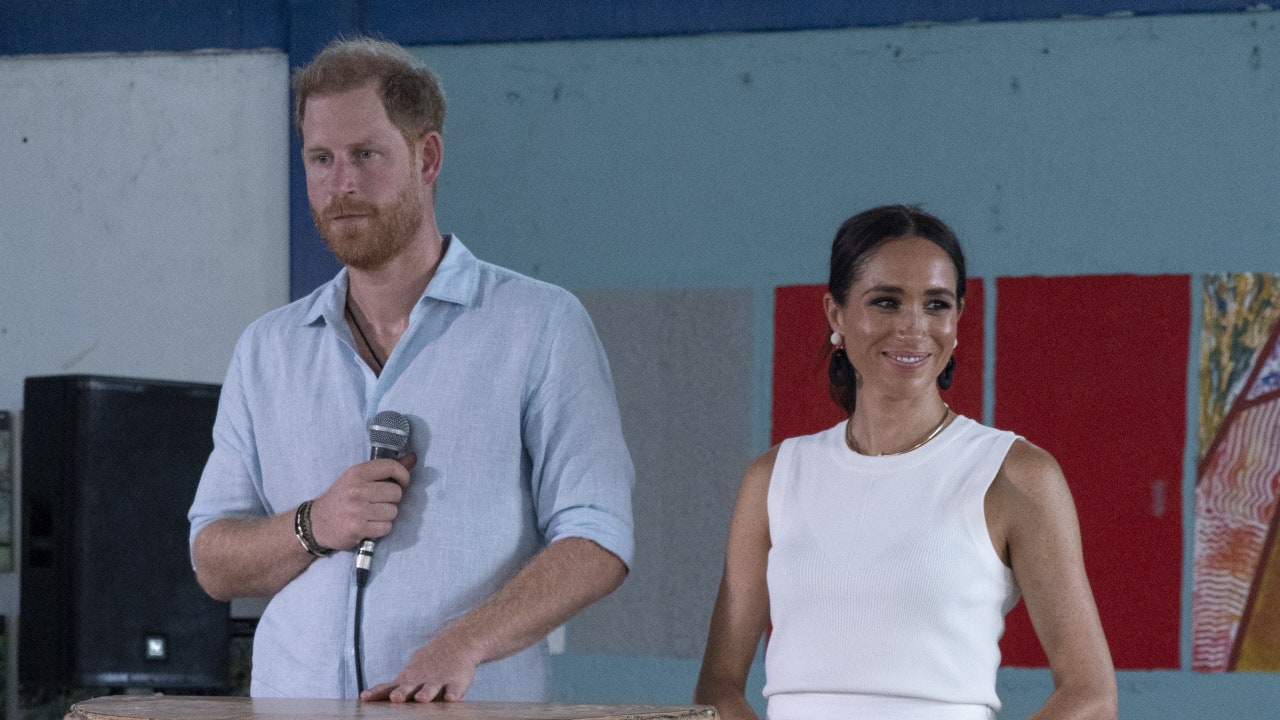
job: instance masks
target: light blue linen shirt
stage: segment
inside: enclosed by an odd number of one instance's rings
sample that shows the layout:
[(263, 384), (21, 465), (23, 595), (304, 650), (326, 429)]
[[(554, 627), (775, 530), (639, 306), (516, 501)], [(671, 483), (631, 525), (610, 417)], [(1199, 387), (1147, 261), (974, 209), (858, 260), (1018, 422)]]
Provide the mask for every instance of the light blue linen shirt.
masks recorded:
[[(418, 457), (391, 533), (378, 541), (364, 602), (363, 671), (369, 686), (394, 679), (413, 654), (443, 626), (496, 591), (545, 545), (568, 536), (589, 537), (630, 565), (634, 549), (630, 497), (635, 474), (622, 435), (610, 370), (590, 320), (580, 303), (567, 291), (476, 259), (457, 238), (448, 237), (446, 253), (379, 377), (360, 359), (344, 316), (346, 270), (305, 298), (271, 312), (251, 324), (238, 342), (222, 391), (211, 453), (190, 512), (191, 540), (208, 522), (225, 517), (259, 517), (287, 511), (323, 493), (344, 469), (369, 458), (368, 423), (381, 410), (396, 410), (411, 419), (411, 449)], [(252, 696), (355, 697), (356, 687), (353, 646), (354, 554), (349, 551), (318, 559), (273, 598), (261, 618), (254, 641)], [(546, 700), (546, 641), (505, 659), (480, 666), (467, 700)]]

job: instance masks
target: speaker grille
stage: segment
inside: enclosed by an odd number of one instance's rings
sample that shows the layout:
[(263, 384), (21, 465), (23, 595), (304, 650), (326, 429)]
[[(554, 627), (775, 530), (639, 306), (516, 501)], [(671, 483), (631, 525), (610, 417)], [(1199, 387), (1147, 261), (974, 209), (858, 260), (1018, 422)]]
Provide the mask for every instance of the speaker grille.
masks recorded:
[(229, 608), (205, 595), (196, 582), (188, 554), (186, 513), (212, 445), (211, 434), (219, 389), (216, 385), (77, 375), (26, 379), (23, 437), (23, 542), (19, 647), (21, 681), (27, 683), (167, 689), (221, 689), (227, 686)]

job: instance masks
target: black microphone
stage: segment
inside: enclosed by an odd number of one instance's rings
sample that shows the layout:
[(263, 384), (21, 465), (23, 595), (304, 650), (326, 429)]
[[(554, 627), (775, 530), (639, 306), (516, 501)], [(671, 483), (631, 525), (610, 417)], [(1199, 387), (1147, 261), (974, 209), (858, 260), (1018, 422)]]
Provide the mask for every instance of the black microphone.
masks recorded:
[[(369, 426), (370, 446), (370, 460), (387, 458), (394, 459), (401, 457), (408, 446), (410, 433), (410, 421), (398, 412), (386, 410), (378, 413)], [(374, 540), (365, 538), (359, 545), (356, 555), (356, 577), (358, 585), (363, 586), (368, 579), (375, 544)]]

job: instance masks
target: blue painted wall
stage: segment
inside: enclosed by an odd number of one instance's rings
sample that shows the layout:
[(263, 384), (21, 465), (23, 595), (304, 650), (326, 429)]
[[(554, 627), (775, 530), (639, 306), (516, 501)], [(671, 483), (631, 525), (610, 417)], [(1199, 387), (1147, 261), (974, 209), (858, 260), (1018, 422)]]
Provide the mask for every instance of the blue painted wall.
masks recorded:
[(110, 4), (88, 0), (9, 0), (0, 6), (0, 55), (162, 51), (274, 48), (305, 53), (332, 37), (335, 32), (372, 32), (405, 44), (425, 45), (633, 37), (895, 25), (926, 22), (1001, 21), (1064, 17), (1241, 11), (1257, 4), (1230, 0), (834, 0), (690, 0), (678, 3), (638, 3), (625, 0), (480, 0), (283, 0), (113, 0)]

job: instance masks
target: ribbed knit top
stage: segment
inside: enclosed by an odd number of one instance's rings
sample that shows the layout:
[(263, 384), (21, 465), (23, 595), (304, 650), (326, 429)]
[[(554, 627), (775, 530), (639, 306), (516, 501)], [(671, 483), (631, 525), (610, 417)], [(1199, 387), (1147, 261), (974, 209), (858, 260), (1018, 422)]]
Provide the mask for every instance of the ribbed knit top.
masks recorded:
[(931, 706), (954, 704), (1000, 709), (995, 686), (1004, 616), (1020, 596), (1017, 586), (993, 549), (984, 514), (985, 495), (1016, 436), (959, 416), (931, 442), (907, 454), (873, 457), (853, 453), (845, 444), (845, 422), (821, 433), (785, 440), (778, 451), (768, 493), (768, 517), (772, 544), (767, 571), (772, 631), (767, 647), (765, 696), (770, 699), (770, 717), (778, 701), (791, 708), (802, 694), (818, 693), (827, 704), (845, 694), (918, 699)]

